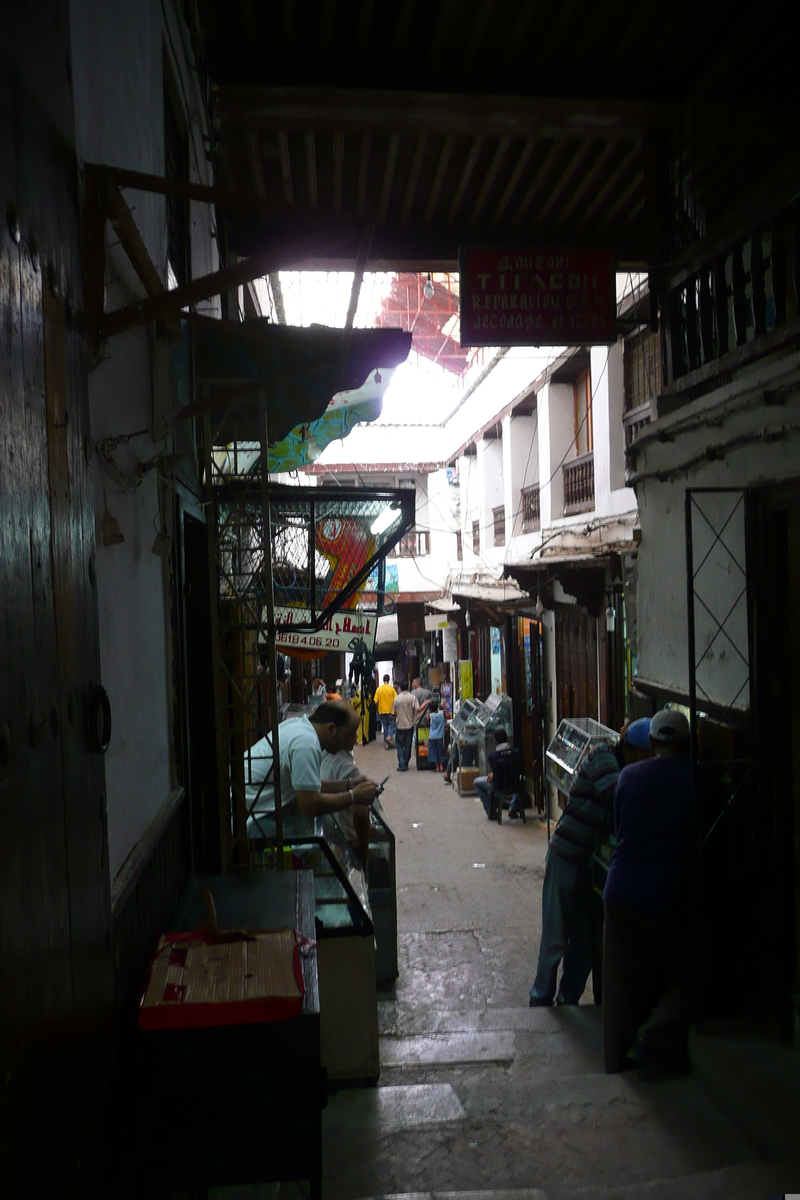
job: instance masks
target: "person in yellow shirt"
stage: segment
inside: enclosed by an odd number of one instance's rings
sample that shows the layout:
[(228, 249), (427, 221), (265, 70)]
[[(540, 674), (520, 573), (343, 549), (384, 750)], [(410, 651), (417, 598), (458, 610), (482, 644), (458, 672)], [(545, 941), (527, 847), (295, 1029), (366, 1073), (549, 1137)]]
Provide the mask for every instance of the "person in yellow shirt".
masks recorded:
[(383, 731), (385, 750), (394, 749), (395, 721), (393, 707), (397, 694), (396, 690), (391, 684), (389, 674), (383, 676), (383, 682), (376, 690), (374, 699), (377, 705), (378, 716)]

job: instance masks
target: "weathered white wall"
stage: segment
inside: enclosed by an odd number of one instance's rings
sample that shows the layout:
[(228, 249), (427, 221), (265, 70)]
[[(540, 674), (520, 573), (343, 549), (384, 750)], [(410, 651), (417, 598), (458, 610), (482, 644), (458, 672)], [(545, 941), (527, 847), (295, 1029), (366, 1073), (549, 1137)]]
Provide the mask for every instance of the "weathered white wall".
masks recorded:
[(604, 515), (615, 515), (635, 509), (637, 501), (632, 489), (625, 487), (624, 432), (622, 421), (624, 406), (623, 346), (621, 342), (611, 348), (595, 347), (591, 352), (592, 412), (594, 449), (595, 511)]
[(502, 431), (504, 499), (506, 514), (506, 531), (507, 557), (512, 558), (523, 552), (515, 539), (522, 538), (523, 517), (521, 491), (539, 480), (538, 418), (535, 414), (531, 416), (508, 416), (504, 419)]
[(504, 505), (503, 462), (502, 440), (497, 438), (491, 440), (481, 439), (477, 446), (478, 485), (480, 496), (480, 514), (483, 557), (499, 569), (505, 559), (505, 548), (494, 546), (493, 509)]
[[(775, 441), (761, 441), (763, 432), (800, 425), (800, 373), (797, 356), (787, 362), (752, 369), (747, 378), (695, 401), (657, 422), (653, 431), (669, 432), (675, 439), (669, 442), (649, 441), (638, 457), (637, 472), (647, 473), (637, 485), (641, 531), (638, 564), (638, 664), (640, 676), (686, 693), (688, 681), (685, 503), (686, 487), (739, 487), (796, 477), (800, 472), (800, 438), (797, 431), (777, 432)], [(741, 660), (725, 639), (718, 638), (704, 663), (700, 680), (716, 701), (730, 702), (743, 679)], [(741, 590), (743, 579), (720, 546), (716, 547), (700, 579), (705, 599), (720, 618), (726, 615)], [(763, 405), (763, 388), (780, 386), (789, 373), (795, 385), (779, 408)], [(743, 529), (738, 514), (726, 529), (725, 542), (744, 563)], [(717, 629), (698, 608), (698, 659)], [(695, 564), (701, 562), (711, 540), (702, 520), (696, 521)], [(741, 605), (732, 626), (735, 641), (747, 645)], [(720, 446), (721, 459), (692, 465), (689, 460), (708, 451)], [(663, 483), (648, 473), (684, 466), (688, 468)], [(702, 500), (715, 523), (714, 506), (722, 511), (724, 500)], [(724, 448), (724, 444), (750, 435), (757, 440)], [(729, 405), (727, 416), (719, 407), (724, 400)], [(738, 701), (747, 704), (746, 690)]]
[[(156, 472), (148, 472), (135, 490), (127, 491), (95, 455), (96, 559), (102, 681), (110, 696), (113, 720), (112, 742), (105, 757), (110, 867), (112, 879), (174, 785), (171, 746), (171, 640), (167, 594), (167, 563), (151, 553), (158, 517)], [(187, 31), (170, 0), (135, 0), (123, 5), (96, 0), (73, 0), (70, 7), (77, 152), (80, 161), (118, 166), (158, 175), (164, 175), (164, 75), (168, 68), (177, 84), (190, 145), (190, 174), (195, 181), (213, 182), (203, 146), (204, 121), (196, 82), (186, 64)], [(145, 429), (145, 434), (114, 451), (114, 461), (126, 471), (173, 445), (160, 417), (169, 410), (167, 348), (155, 339), (149, 327), (113, 337), (88, 380), (92, 441)], [(129, 191), (125, 195), (157, 271), (166, 280), (166, 213), (164, 197)], [(141, 284), (108, 230), (107, 310), (142, 297)], [(194, 278), (217, 268), (217, 250), (212, 236), (213, 213), (206, 205), (191, 204), (189, 221)], [(99, 525), (106, 503), (126, 538), (123, 544), (103, 546)], [(214, 302), (204, 308), (219, 311)]]
[(539, 477), (543, 484), (543, 493), (540, 499), (542, 523), (544, 528), (563, 515), (564, 503), (563, 477), (561, 468), (562, 460), (568, 461), (576, 456), (574, 441), (574, 396), (572, 383), (550, 383), (543, 388), (539, 398), (539, 418), (540, 422), (539, 439), (540, 456)]

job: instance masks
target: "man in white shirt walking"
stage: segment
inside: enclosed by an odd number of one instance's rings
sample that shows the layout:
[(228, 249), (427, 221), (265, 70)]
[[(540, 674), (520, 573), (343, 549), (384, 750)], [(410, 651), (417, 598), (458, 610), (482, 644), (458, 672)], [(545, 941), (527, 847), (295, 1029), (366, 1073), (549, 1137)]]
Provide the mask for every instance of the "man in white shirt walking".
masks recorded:
[(396, 723), (396, 746), (398, 758), (398, 771), (407, 771), (410, 758), (415, 724), (419, 708), (419, 704), (415, 695), (409, 691), (408, 682), (404, 681), (400, 685), (400, 692), (394, 702), (393, 707)]

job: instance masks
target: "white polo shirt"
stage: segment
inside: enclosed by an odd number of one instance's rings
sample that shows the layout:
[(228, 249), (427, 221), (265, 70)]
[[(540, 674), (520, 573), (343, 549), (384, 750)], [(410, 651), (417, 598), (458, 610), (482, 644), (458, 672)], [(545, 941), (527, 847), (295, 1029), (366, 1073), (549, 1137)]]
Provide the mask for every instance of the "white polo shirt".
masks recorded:
[[(297, 811), (297, 792), (302, 791), (319, 792), (321, 785), (320, 767), (322, 752), (316, 731), (306, 716), (286, 720), (279, 726), (279, 744), (281, 779), (281, 807), (283, 813)], [(272, 762), (272, 735), (268, 734), (252, 746), (245, 756), (245, 788), (248, 811), (255, 802), (252, 812), (261, 816), (275, 813), (273, 782), (264, 783)], [(256, 838), (262, 835), (251, 817), (248, 821), (248, 832)]]

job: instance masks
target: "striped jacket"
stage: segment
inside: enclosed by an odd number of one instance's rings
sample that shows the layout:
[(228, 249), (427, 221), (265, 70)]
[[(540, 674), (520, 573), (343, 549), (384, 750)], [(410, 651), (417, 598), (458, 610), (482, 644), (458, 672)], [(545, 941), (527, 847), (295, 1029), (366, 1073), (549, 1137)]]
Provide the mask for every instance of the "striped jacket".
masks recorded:
[(613, 828), (613, 804), (617, 781), (621, 770), (621, 742), (615, 748), (603, 742), (597, 744), (581, 764), (572, 786), (566, 806), (550, 840), (550, 848), (561, 857), (588, 862), (595, 850)]

